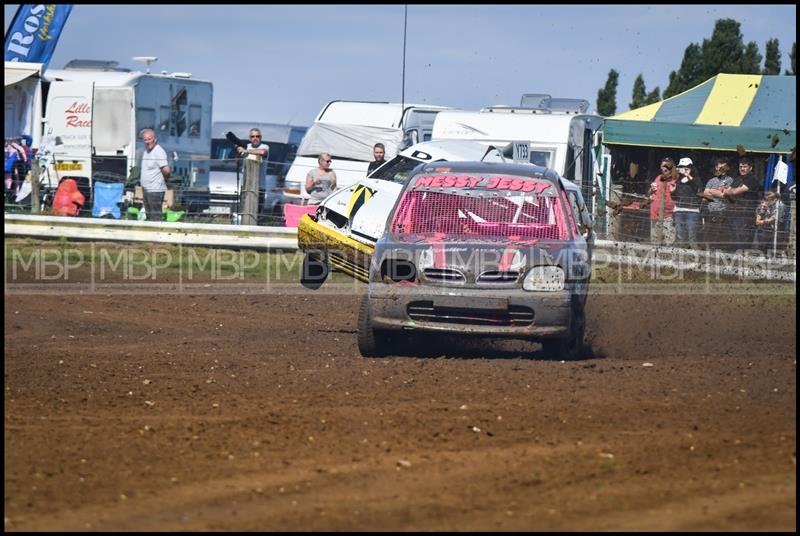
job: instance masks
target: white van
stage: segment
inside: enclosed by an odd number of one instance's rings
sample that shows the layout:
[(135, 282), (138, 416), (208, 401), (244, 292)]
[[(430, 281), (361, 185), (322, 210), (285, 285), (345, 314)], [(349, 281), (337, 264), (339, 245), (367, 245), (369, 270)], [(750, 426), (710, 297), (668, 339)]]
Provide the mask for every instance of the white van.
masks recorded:
[(287, 174), (283, 195), (283, 203), (301, 204), (308, 196), (305, 186), (305, 179), (308, 172), (317, 166), (317, 158), (322, 151), (332, 155), (331, 169), (336, 172), (338, 188), (346, 188), (365, 177), (369, 162), (374, 161), (373, 144), (380, 142), (385, 146), (386, 160), (393, 158), (398, 152), (418, 142), (431, 140), (434, 116), (448, 107), (398, 103), (336, 100), (330, 102), (323, 107), (298, 148), (297, 155)]
[(531, 163), (554, 169), (565, 179), (575, 182), (581, 189), (585, 199), (590, 199), (595, 177), (595, 148), (598, 144), (603, 121), (601, 116), (587, 113), (589, 102), (581, 99), (553, 98), (545, 94), (525, 94), (522, 98), (519, 106), (492, 106), (476, 111), (447, 110), (437, 115), (433, 127), (432, 140), (458, 139), (471, 140), (498, 147), (506, 147), (514, 141), (525, 140), (529, 141), (529, 159)]

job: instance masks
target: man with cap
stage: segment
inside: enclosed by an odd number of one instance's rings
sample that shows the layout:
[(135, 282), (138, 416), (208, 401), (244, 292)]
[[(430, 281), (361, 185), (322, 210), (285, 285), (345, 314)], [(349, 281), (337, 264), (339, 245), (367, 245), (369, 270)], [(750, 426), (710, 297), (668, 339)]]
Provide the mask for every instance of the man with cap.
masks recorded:
[(673, 216), (676, 234), (676, 245), (697, 248), (697, 232), (700, 225), (700, 196), (704, 189), (703, 183), (699, 177), (690, 157), (684, 157), (679, 160), (677, 168), (678, 179), (672, 198), (675, 204)]

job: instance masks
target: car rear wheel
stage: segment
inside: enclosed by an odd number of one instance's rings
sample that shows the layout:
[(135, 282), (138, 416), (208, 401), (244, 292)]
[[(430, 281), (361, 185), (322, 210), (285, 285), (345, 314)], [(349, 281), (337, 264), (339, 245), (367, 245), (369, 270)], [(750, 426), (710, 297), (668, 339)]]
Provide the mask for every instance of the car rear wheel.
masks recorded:
[(585, 349), (585, 311), (580, 299), (574, 298), (571, 306), (570, 317), (569, 335), (565, 338), (544, 340), (542, 343), (544, 353), (549, 357), (558, 358), (565, 360), (572, 360), (581, 358)]
[(359, 309), (358, 322), (357, 341), (359, 350), (363, 357), (379, 357), (387, 355), (388, 351), (388, 334), (383, 331), (375, 329), (372, 325), (371, 315), (368, 296), (364, 295)]

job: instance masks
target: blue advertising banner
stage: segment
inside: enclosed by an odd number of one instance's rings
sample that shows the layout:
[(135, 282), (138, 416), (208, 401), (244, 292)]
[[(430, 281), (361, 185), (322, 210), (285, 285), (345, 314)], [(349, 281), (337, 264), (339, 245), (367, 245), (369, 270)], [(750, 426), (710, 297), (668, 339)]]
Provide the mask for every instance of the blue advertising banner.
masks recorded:
[(19, 7), (5, 37), (5, 61), (16, 61), (38, 63), (42, 63), (45, 70), (51, 58), (61, 32), (73, 6), (69, 4), (24, 4)]

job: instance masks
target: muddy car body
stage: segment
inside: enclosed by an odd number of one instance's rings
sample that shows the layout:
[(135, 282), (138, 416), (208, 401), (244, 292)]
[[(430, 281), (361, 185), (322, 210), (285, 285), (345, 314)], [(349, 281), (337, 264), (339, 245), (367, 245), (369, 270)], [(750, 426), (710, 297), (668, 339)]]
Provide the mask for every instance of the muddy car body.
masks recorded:
[(417, 169), (404, 187), (388, 219), (387, 230), (377, 242), (370, 262), (368, 291), (359, 311), (358, 344), (363, 356), (385, 355), (398, 335), (422, 332), (517, 338), (541, 342), (547, 352), (565, 358), (575, 358), (582, 352), (585, 326), (584, 308), (590, 272), (590, 248), (561, 177), (554, 171), (540, 166), (473, 162), (427, 164)]

